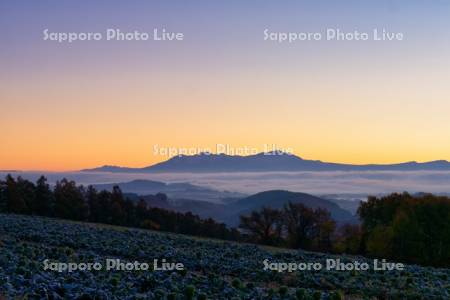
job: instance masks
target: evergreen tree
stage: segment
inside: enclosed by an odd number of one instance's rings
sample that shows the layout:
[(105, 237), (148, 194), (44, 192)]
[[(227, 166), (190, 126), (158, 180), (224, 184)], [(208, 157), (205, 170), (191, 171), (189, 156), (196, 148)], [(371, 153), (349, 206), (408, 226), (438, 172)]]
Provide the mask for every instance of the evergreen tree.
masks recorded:
[(21, 190), (18, 185), (15, 179), (9, 174), (6, 177), (6, 208), (8, 212), (16, 213), (21, 214), (27, 214), (28, 210), (23, 194), (21, 194)]
[(122, 192), (118, 186), (114, 186), (111, 195), (110, 203), (110, 207), (111, 223), (114, 224), (120, 225), (125, 223), (126, 218), (124, 214), (123, 206), (124, 204), (124, 200)]
[(74, 220), (85, 220), (87, 216), (87, 206), (84, 199), (84, 191), (82, 187), (77, 187), (74, 181), (69, 181), (66, 179), (57, 182), (55, 188), (54, 192), (55, 200), (55, 216)]
[(35, 195), (35, 199), (34, 204), (32, 209), (35, 214), (43, 216), (51, 216), (53, 208), (54, 202), (53, 194), (48, 183), (47, 184), (47, 180), (43, 175), (36, 181)]
[(1, 180), (0, 181), (0, 212), (6, 212), (7, 210), (7, 205), (6, 207), (7, 201), (6, 193), (7, 191), (7, 186), (5, 181)]
[(100, 207), (99, 203), (98, 194), (95, 188), (91, 185), (89, 185), (86, 191), (86, 197), (88, 208), (88, 216), (89, 214), (88, 220), (91, 222), (100, 222)]

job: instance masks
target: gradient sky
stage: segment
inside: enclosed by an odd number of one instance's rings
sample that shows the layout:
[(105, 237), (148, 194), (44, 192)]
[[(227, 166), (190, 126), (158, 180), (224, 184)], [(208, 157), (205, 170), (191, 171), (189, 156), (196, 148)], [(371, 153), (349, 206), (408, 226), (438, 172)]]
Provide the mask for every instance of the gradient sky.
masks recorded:
[[(153, 146), (214, 148), (216, 143), (261, 148), (264, 143), (294, 149), (295, 154), (305, 158), (348, 163), (386, 163), (415, 160), (424, 161), (450, 158), (450, 1), (354, 1), (302, 1), (130, 1), (31, 1), (1, 0), (0, 5), (0, 169), (43, 170), (71, 170), (108, 164), (137, 167), (148, 165), (168, 158), (153, 155)], [(300, 42), (293, 44), (279, 44), (262, 40), (265, 28), (274, 31), (324, 31), (327, 27), (348, 30), (371, 31), (376, 28), (405, 33), (405, 40), (392, 42)], [(185, 40), (180, 42), (112, 42), (100, 41), (65, 43), (42, 41), (45, 28), (58, 32), (103, 32), (108, 28), (148, 31), (158, 28), (185, 33)]]

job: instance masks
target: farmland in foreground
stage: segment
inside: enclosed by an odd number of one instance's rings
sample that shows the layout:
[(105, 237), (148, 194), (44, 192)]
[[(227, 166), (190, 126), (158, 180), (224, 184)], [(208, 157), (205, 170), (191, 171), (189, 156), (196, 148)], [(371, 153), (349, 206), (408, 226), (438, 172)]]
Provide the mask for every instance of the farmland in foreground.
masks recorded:
[[(450, 299), (450, 270), (408, 265), (404, 271), (311, 271), (281, 272), (264, 270), (263, 260), (274, 262), (320, 262), (325, 264), (325, 259), (335, 257), (327, 254), (288, 250), (273, 249), (253, 245), (203, 239), (151, 231), (74, 222), (37, 217), (0, 214), (0, 297), (36, 299), (289, 299), (375, 299)], [(182, 263), (186, 271), (110, 271), (102, 270), (63, 272), (44, 270), (44, 260), (48, 259), (54, 262), (103, 262), (109, 258), (118, 258), (124, 261), (152, 262), (156, 259)], [(363, 257), (337, 256), (343, 262), (358, 260), (372, 264), (372, 260)]]

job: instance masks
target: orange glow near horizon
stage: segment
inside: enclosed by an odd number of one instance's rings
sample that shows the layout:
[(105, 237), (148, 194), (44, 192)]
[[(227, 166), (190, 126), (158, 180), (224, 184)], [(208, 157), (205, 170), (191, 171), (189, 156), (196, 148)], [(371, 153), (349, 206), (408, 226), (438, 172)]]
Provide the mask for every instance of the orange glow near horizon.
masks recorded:
[[(119, 86), (114, 80), (99, 81), (88, 77), (76, 78), (77, 85), (69, 85), (55, 78), (39, 80), (23, 88), (12, 83), (8, 85), (2, 96), (8, 108), (0, 120), (3, 131), (0, 151), (0, 169), (41, 170), (63, 171), (94, 167), (107, 164), (134, 167), (142, 167), (168, 159), (169, 157), (153, 155), (153, 146), (187, 148), (215, 148), (215, 144), (228, 144), (234, 147), (252, 147), (263, 150), (264, 144), (293, 149), (295, 154), (304, 158), (335, 162), (362, 164), (369, 163), (390, 163), (414, 160), (423, 161), (442, 159), (450, 160), (450, 124), (444, 111), (450, 111), (449, 93), (446, 89), (426, 95), (416, 90), (410, 90), (410, 82), (395, 86), (390, 83), (378, 82), (376, 87), (364, 86), (355, 78), (315, 82), (305, 77), (292, 76), (283, 82), (269, 79), (260, 80), (237, 77), (232, 74), (224, 74), (224, 78), (206, 79), (203, 73), (192, 77), (203, 77), (201, 86), (188, 76), (181, 77), (176, 88), (170, 88), (169, 79), (141, 76), (142, 80), (122, 79)], [(430, 78), (436, 84), (443, 83), (443, 79)], [(420, 80), (422, 85), (428, 83), (412, 76), (408, 80)], [(154, 82), (150, 87), (146, 82)]]

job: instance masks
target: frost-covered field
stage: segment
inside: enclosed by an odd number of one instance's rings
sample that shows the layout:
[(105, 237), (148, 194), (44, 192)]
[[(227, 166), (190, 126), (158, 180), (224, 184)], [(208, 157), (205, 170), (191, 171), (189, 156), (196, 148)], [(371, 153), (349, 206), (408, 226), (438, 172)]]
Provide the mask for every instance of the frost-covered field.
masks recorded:
[[(0, 214), (0, 298), (53, 299), (260, 299), (343, 299), (344, 294), (346, 299), (450, 299), (450, 270), (408, 266), (405, 271), (301, 271), (289, 273), (264, 270), (264, 259), (275, 262), (321, 262), (333, 256), (324, 254), (264, 248), (251, 245), (201, 239), (149, 231), (99, 225), (86, 224), (43, 218)], [(44, 270), (43, 260), (63, 262), (103, 262), (108, 258), (119, 258), (125, 261), (151, 262), (155, 259), (183, 263), (186, 271), (77, 271), (69, 273)], [(341, 257), (342, 261), (373, 261), (359, 257)]]

